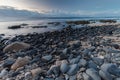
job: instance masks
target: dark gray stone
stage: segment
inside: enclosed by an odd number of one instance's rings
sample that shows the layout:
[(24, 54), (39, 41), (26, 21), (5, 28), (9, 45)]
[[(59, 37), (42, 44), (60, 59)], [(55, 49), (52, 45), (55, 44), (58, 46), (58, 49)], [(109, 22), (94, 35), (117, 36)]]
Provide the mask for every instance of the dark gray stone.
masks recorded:
[(104, 62), (104, 60), (96, 57), (93, 57), (92, 59), (97, 65), (101, 66)]
[(85, 73), (81, 74), (83, 75), (83, 79), (86, 80), (93, 80), (90, 76)]
[(70, 65), (70, 69), (68, 70), (67, 74), (71, 76), (76, 74), (77, 72), (78, 70), (79, 72), (79, 68), (78, 64), (72, 64), (74, 65)]
[(86, 73), (94, 80), (101, 80), (101, 79), (98, 73), (95, 69), (91, 68), (90, 68), (86, 70)]
[(11, 67), (11, 66), (15, 61), (11, 59), (8, 59), (7, 61), (6, 59), (3, 65), (4, 69), (6, 67)]
[(60, 71), (63, 73), (66, 73), (69, 69), (70, 68), (68, 64), (69, 63), (62, 63), (60, 67)]
[(107, 72), (105, 72), (101, 70), (99, 72), (100, 77), (105, 80), (113, 80), (112, 76)]

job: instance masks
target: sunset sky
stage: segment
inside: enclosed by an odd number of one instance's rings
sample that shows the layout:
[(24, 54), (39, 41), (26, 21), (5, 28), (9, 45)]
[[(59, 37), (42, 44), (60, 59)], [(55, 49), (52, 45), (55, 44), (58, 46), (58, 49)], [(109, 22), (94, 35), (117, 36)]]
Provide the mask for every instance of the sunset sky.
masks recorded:
[(0, 0), (0, 5), (3, 9), (3, 5), (5, 9), (5, 6), (9, 6), (14, 8), (18, 10), (23, 10), (36, 11), (40, 13), (54, 15), (58, 15), (60, 14), (64, 16), (69, 15), (75, 16), (73, 15), (78, 16), (102, 16), (100, 15), (105, 16), (120, 16), (120, 0)]

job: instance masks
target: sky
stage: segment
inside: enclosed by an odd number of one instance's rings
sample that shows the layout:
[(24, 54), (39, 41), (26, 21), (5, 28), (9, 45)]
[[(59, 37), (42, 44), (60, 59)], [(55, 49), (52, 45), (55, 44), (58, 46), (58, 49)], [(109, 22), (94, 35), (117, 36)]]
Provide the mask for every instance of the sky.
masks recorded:
[[(120, 16), (120, 0), (0, 0), (0, 11), (2, 11), (6, 9), (6, 16), (7, 14), (7, 10), (8, 10), (9, 13), (9, 11), (14, 9), (15, 13), (19, 12), (20, 14), (24, 13), (25, 10), (26, 14), (28, 13), (31, 14), (33, 13), (36, 17), (37, 16), (39, 15), (38, 14), (38, 13), (43, 16), (43, 13), (45, 17), (46, 15), (51, 16), (88, 16), (86, 17), (93, 16)], [(14, 13), (10, 13), (13, 14), (14, 14)], [(37, 15), (36, 15), (34, 14), (37, 14)]]

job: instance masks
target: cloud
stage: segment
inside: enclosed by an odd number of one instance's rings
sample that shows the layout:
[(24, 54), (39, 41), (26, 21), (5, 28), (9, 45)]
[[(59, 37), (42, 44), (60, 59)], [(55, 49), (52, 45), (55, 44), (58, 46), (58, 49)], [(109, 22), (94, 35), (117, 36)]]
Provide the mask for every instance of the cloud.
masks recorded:
[[(19, 16), (21, 14), (23, 16), (28, 16), (27, 14), (31, 15), (31, 14), (35, 16), (36, 14), (33, 13), (29, 14), (31, 10), (31, 12), (38, 11), (34, 13), (36, 13), (45, 14), (45, 16), (59, 16), (57, 17), (62, 16), (103, 16), (107, 15), (105, 16), (112, 15), (118, 15), (120, 13), (119, 9), (120, 5), (119, 7), (120, 0), (74, 0), (76, 1), (71, 0), (0, 0), (1, 1), (2, 1), (2, 4), (7, 5), (14, 7), (16, 8), (14, 9), (18, 9), (20, 10), (18, 11), (12, 10), (16, 12), (14, 13), (13, 14), (17, 13), (16, 14), (16, 16), (19, 12)], [(24, 15), (22, 14), (23, 12), (24, 14)], [(28, 11), (29, 9), (29, 13)], [(44, 16), (43, 14), (42, 16)]]
[(20, 10), (13, 8), (15, 7), (2, 6), (0, 8), (0, 17), (8, 17), (21, 18), (29, 18), (36, 17), (44, 15), (43, 14), (36, 12), (25, 10)]

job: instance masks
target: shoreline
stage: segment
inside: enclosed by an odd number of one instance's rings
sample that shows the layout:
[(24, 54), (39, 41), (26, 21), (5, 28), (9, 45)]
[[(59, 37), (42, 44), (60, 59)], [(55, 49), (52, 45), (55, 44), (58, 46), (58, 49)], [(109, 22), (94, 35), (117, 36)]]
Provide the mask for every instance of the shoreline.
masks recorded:
[[(120, 50), (120, 44), (119, 40), (120, 34), (120, 29), (119, 24), (113, 23), (110, 24), (104, 25), (97, 26), (99, 25), (90, 25), (86, 27), (78, 28), (73, 29), (71, 25), (59, 31), (59, 30), (54, 31), (50, 32), (40, 33), (36, 33), (24, 35), (20, 35), (13, 37), (15, 38), (7, 39), (1, 39), (0, 42), (0, 52), (1, 50), (0, 57), (0, 79), (5, 80), (13, 80), (11, 79), (18, 80), (34, 80), (32, 79), (39, 80), (65, 80), (69, 79), (76, 80), (83, 79), (81, 80), (86, 80), (86, 76), (89, 80), (90, 78), (94, 79), (103, 80), (115, 80), (120, 79), (120, 67), (119, 69), (120, 63), (120, 54), (119, 56)], [(93, 73), (94, 75), (90, 74)]]
[(8, 23), (0, 23), (0, 27), (1, 26), (0, 28), (1, 30), (0, 34), (3, 34), (7, 36), (8, 37), (10, 37), (18, 35), (27, 35), (29, 33), (33, 33), (37, 32), (38, 33), (42, 33), (46, 32), (53, 31), (57, 30), (62, 29), (70, 25), (74, 28), (79, 28), (89, 26), (93, 27), (96, 26), (94, 27), (99, 26), (110, 26), (115, 25), (113, 26), (120, 25), (120, 22), (114, 19), (102, 19), (98, 20), (97, 21), (95, 20), (73, 20), (53, 21), (55, 20), (51, 21), (47, 21), (43, 22), (43, 21), (38, 22), (40, 21), (35, 22), (37, 21), (30, 22), (32, 21), (28, 22), (30, 21), (26, 22), (17, 22), (19, 21), (12, 23), (14, 22), (10, 23), (6, 22)]

